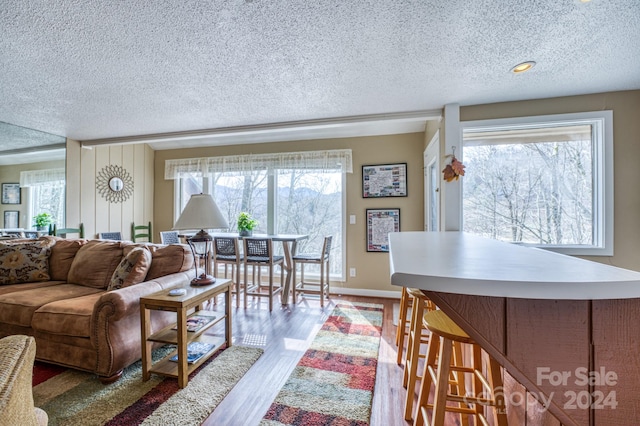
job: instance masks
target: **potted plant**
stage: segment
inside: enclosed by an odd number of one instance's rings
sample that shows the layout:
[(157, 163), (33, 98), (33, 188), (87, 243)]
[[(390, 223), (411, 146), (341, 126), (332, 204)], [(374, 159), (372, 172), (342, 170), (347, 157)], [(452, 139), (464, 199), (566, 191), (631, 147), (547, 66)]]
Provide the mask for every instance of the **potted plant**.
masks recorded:
[(258, 221), (252, 218), (250, 214), (246, 212), (241, 212), (238, 217), (237, 222), (237, 226), (240, 236), (251, 236), (254, 228), (258, 225)]
[(47, 228), (52, 222), (52, 216), (48, 213), (41, 213), (33, 217), (34, 221), (34, 225), (38, 231), (42, 231), (47, 229)]

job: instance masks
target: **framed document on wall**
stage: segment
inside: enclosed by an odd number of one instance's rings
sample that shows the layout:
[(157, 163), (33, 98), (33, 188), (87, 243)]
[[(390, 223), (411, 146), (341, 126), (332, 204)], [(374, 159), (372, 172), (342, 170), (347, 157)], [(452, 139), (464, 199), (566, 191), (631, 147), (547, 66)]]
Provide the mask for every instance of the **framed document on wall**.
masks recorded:
[(19, 183), (3, 183), (2, 186), (2, 201), (1, 199), (2, 204), (21, 204), (21, 189)]
[(391, 232), (400, 232), (400, 208), (392, 208), (390, 209), (366, 209), (366, 216), (367, 252), (389, 252), (389, 241), (388, 234)]
[(362, 165), (362, 177), (363, 181), (362, 186), (363, 194), (363, 198), (398, 197), (407, 197), (407, 163), (398, 163), (396, 164), (370, 165)]
[(3, 227), (6, 229), (14, 229), (19, 228), (19, 211), (4, 211), (4, 222)]

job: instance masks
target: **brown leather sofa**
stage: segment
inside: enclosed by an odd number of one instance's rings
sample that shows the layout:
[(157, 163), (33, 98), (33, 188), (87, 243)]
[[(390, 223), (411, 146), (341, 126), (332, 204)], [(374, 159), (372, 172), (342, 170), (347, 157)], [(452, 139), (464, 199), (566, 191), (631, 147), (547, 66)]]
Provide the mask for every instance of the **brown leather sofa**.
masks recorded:
[[(33, 336), (36, 340), (36, 360), (47, 362), (95, 373), (105, 383), (119, 379), (124, 368), (141, 358), (141, 339), (139, 301), (140, 297), (168, 288), (187, 285), (193, 277), (193, 256), (188, 246), (179, 244), (165, 245), (111, 241), (42, 237), (36, 241), (21, 241), (0, 244), (0, 337), (19, 334)], [(151, 319), (152, 332), (160, 329), (175, 321), (175, 313), (153, 311)]]

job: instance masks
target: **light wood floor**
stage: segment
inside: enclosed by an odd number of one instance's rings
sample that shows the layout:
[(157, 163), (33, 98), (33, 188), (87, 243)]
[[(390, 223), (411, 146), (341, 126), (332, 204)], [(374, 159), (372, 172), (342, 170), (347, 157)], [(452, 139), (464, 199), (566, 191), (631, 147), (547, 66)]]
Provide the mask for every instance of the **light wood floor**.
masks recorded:
[[(405, 426), (410, 424), (403, 420), (403, 410), (406, 392), (402, 385), (403, 368), (396, 364), (395, 330), (393, 323), (393, 305), (397, 300), (389, 299), (339, 296), (334, 296), (321, 310), (318, 300), (309, 298), (298, 301), (297, 305), (282, 306), (275, 304), (273, 312), (269, 313), (265, 299), (253, 298), (252, 307), (233, 309), (233, 343), (240, 345), (261, 347), (265, 352), (252, 368), (232, 390), (205, 422), (205, 425), (253, 426), (258, 425), (274, 399), (332, 309), (336, 300), (360, 301), (384, 304), (384, 319), (371, 421), (372, 426)], [(223, 309), (223, 305), (216, 305), (213, 310)]]

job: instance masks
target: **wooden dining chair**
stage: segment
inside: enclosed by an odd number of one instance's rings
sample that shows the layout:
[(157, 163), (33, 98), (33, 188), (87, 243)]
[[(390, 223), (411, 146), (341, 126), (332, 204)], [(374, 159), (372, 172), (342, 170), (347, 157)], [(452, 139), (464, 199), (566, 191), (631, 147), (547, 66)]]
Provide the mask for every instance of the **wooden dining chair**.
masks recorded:
[[(284, 256), (275, 256), (273, 250), (273, 242), (271, 238), (267, 238), (243, 237), (244, 249), (244, 306), (247, 307), (248, 296), (267, 297), (269, 301), (269, 311), (271, 312), (273, 308), (273, 300), (274, 296), (282, 291), (284, 284)], [(269, 276), (268, 285), (263, 285), (259, 280), (256, 280), (256, 267), (258, 278), (261, 272), (261, 267), (267, 267)], [(275, 287), (273, 283), (274, 270), (276, 266), (280, 266), (280, 287)], [(248, 270), (251, 266), (252, 274), (251, 286), (249, 286), (248, 277)], [(262, 292), (265, 288), (268, 292)]]
[[(324, 307), (324, 297), (329, 298), (330, 284), (330, 254), (332, 242), (332, 236), (325, 236), (321, 253), (309, 254), (296, 254), (292, 257), (293, 263), (293, 285), (292, 289), (293, 295), (293, 303), (296, 304), (296, 292), (319, 294), (321, 307)], [(320, 271), (320, 276), (318, 281), (305, 281), (304, 268), (308, 264), (319, 265)], [(300, 283), (296, 282), (297, 266), (300, 265)]]
[(132, 223), (131, 228), (131, 237), (133, 242), (139, 242), (139, 239), (145, 239), (151, 243), (152, 241), (152, 226), (150, 220), (147, 225), (135, 225), (135, 223)]
[(214, 277), (218, 277), (219, 265), (224, 265), (224, 278), (228, 278), (228, 267), (230, 266), (232, 279), (235, 283), (236, 306), (240, 308), (240, 295), (242, 292), (242, 284), (240, 278), (241, 266), (244, 260), (244, 256), (240, 252), (239, 247), (238, 238), (234, 237), (214, 237), (213, 250), (214, 272)]
[(61, 236), (65, 238), (67, 238), (68, 233), (69, 234), (78, 234), (80, 238), (84, 238), (84, 230), (83, 223), (80, 223), (79, 228), (59, 228), (58, 229), (56, 225), (53, 226), (53, 235), (56, 236)]
[(161, 244), (177, 244), (181, 243), (178, 231), (161, 231), (160, 234)]
[(98, 234), (98, 238), (100, 239), (109, 240), (121, 241), (122, 237), (121, 232), (104, 232)]

